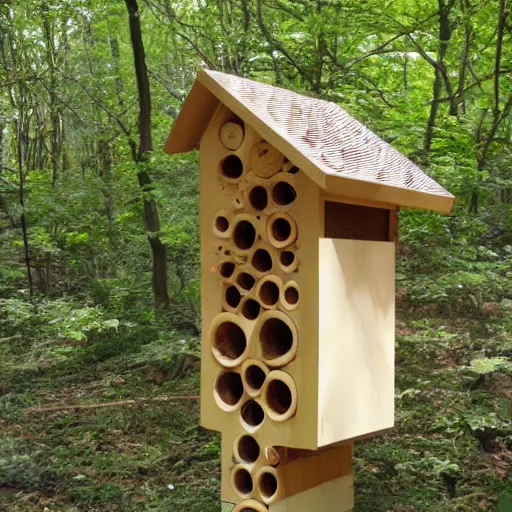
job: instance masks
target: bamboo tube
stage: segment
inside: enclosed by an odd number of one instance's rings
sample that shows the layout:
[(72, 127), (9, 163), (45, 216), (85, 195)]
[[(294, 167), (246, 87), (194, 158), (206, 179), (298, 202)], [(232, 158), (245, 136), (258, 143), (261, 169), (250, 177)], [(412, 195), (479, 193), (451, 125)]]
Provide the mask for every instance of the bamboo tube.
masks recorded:
[(273, 466), (264, 466), (258, 470), (255, 479), (257, 489), (257, 493), (266, 504), (274, 503), (279, 491), (278, 471)]
[(284, 164), (283, 168), (283, 172), (287, 173), (292, 175), (298, 173), (300, 169), (293, 164), (292, 162), (288, 161)]
[(233, 456), (237, 462), (245, 464), (253, 464), (257, 462), (262, 454), (261, 449), (255, 438), (248, 434), (242, 432), (235, 440), (233, 446)]
[(269, 178), (281, 170), (285, 162), (285, 158), (279, 151), (266, 141), (262, 141), (252, 146), (250, 157), (250, 167), (260, 178)]
[(243, 382), (241, 376), (238, 372), (230, 371), (221, 371), (216, 377), (213, 385), (214, 397), (215, 401), (220, 408), (226, 412), (232, 412), (238, 410), (241, 406), (243, 404), (245, 395)]
[(277, 261), (277, 253), (273, 247), (266, 243), (259, 241), (254, 247), (248, 258), (252, 268), (256, 275), (260, 276), (264, 274), (271, 273), (273, 270)]
[(297, 193), (295, 188), (292, 184), (290, 178), (285, 179), (280, 176), (278, 181), (273, 184), (271, 194), (271, 198), (274, 205), (279, 208), (284, 208), (291, 207), (295, 201), (297, 197)]
[(247, 336), (244, 329), (244, 321), (238, 316), (229, 312), (225, 312), (216, 316), (210, 325), (208, 337), (213, 354), (216, 360), (223, 366), (230, 368), (238, 366), (246, 356), (248, 348)]
[(243, 405), (240, 411), (240, 421), (245, 430), (250, 433), (253, 433), (257, 431), (265, 421), (265, 413), (264, 409), (259, 401), (254, 399), (251, 399)]
[(258, 183), (248, 189), (246, 202), (250, 205), (253, 210), (259, 213), (264, 212), (268, 209), (270, 203), (269, 194), (267, 187), (261, 183)]
[(245, 500), (236, 505), (232, 512), (268, 512), (268, 508), (264, 505), (256, 500), (251, 499), (249, 500)]
[(227, 285), (223, 286), (221, 298), (221, 303), (224, 310), (236, 313), (239, 309), (240, 304), (242, 299), (239, 289), (234, 285), (227, 283)]
[(251, 321), (257, 320), (261, 313), (262, 308), (259, 302), (253, 298), (249, 296), (244, 298), (240, 307), (240, 311), (243, 316), (247, 319)]
[(243, 195), (239, 190), (235, 195), (232, 202), (233, 208), (236, 210), (240, 210), (244, 208), (245, 204), (244, 197), (243, 199)]
[(299, 264), (299, 260), (295, 251), (290, 248), (287, 248), (280, 253), (279, 261), (279, 265), (280, 269), (287, 273), (293, 272), (297, 270)]
[(218, 273), (222, 280), (223, 279), (230, 279), (232, 276), (235, 270), (236, 266), (235, 262), (229, 259), (228, 259), (221, 261), (218, 267)]
[(298, 398), (296, 385), (292, 377), (283, 371), (275, 370), (268, 373), (262, 392), (262, 398), (266, 413), (271, 420), (278, 422), (284, 422), (288, 420), (296, 414)]
[(269, 371), (265, 364), (258, 360), (254, 359), (247, 359), (242, 364), (241, 372), (244, 388), (249, 396), (254, 397), (259, 396)]
[(256, 295), (263, 306), (268, 309), (276, 309), (283, 288), (282, 281), (278, 276), (273, 275), (269, 275), (262, 278), (258, 283), (256, 289)]
[(231, 235), (232, 227), (232, 216), (229, 210), (224, 209), (217, 212), (214, 218), (213, 225), (213, 232), (217, 237), (225, 239), (229, 239)]
[(259, 320), (254, 332), (255, 336), (258, 340), (262, 358), (267, 365), (274, 368), (283, 366), (291, 362), (294, 358), (296, 354), (298, 345), (298, 335), (296, 327), (292, 319), (286, 313), (276, 310), (264, 311)]
[(240, 147), (243, 142), (244, 138), (244, 125), (236, 122), (230, 121), (224, 124), (220, 130), (220, 139), (222, 143), (227, 149), (232, 150), (236, 150)]
[(252, 496), (254, 490), (254, 486), (253, 479), (251, 473), (251, 465), (247, 464), (237, 464), (233, 469), (231, 475), (231, 483), (236, 493), (242, 498), (247, 498)]
[(300, 297), (298, 284), (294, 281), (290, 281), (285, 283), (282, 289), (281, 294), (281, 303), (283, 307), (289, 310), (295, 310), (298, 306)]
[(256, 278), (249, 272), (250, 268), (246, 267), (240, 267), (237, 271), (236, 278), (235, 276), (235, 281), (242, 293), (247, 294), (253, 289), (256, 283)]
[(277, 447), (270, 446), (265, 448), (265, 457), (267, 461), (268, 465), (275, 466), (279, 465), (281, 460), (281, 457)]
[(285, 248), (294, 243), (297, 238), (298, 232), (297, 225), (291, 216), (285, 213), (276, 213), (271, 215), (267, 223), (267, 228), (266, 230), (268, 239), (273, 246), (279, 249)]
[(220, 163), (220, 174), (222, 178), (226, 181), (230, 183), (235, 183), (239, 181), (243, 174), (244, 170), (244, 166), (242, 160), (237, 155), (233, 154), (228, 154)]
[(231, 234), (231, 240), (233, 245), (238, 251), (246, 253), (251, 251), (258, 237), (258, 232), (259, 222), (257, 218), (251, 215), (242, 213), (235, 216), (232, 222), (233, 226)]

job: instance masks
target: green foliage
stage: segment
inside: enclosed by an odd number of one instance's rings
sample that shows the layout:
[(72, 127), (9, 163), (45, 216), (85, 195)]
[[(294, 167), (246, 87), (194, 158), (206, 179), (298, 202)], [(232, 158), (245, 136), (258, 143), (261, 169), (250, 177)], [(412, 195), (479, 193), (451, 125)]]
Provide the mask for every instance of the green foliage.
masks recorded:
[[(214, 2), (145, 0), (138, 2), (151, 88), (154, 151), (144, 164), (135, 164), (131, 147), (137, 138), (138, 99), (126, 10), (123, 2), (12, 0), (0, 3), (0, 430), (0, 506), (12, 511), (49, 510), (213, 510), (218, 506), (219, 438), (199, 430), (197, 405), (185, 403), (98, 411), (90, 414), (61, 413), (34, 419), (21, 411), (40, 402), (97, 401), (153, 396), (157, 393), (198, 394), (198, 372), (185, 368), (186, 359), (200, 354), (199, 208), (198, 152), (168, 157), (161, 149), (200, 65), (256, 79), (337, 102), (422, 167), (458, 198), (453, 216), (401, 210), (397, 273), (399, 324), (397, 354), (397, 431), (386, 437), (357, 444), (358, 510), (376, 512), (392, 510), (451, 512), (506, 508), (512, 490), (500, 464), (512, 445), (510, 391), (512, 348), (512, 114), (510, 9), (506, 9), (501, 56), (499, 52), (500, 2), (376, 1), (251, 0)], [(160, 223), (159, 237), (167, 251), (170, 307), (155, 308), (151, 254), (143, 218), (146, 199), (155, 199)], [(25, 214), (34, 295), (30, 298), (20, 215)], [(445, 5), (449, 32), (440, 37), (439, 5)], [(147, 376), (155, 368), (168, 376), (160, 388)], [(141, 188), (136, 174), (144, 168), (152, 183)], [(435, 70), (443, 71), (440, 89), (434, 87)], [(18, 169), (18, 141), (21, 145), (22, 169)]]
[(475, 373), (480, 375), (484, 375), (492, 373), (498, 371), (508, 371), (512, 373), (512, 363), (509, 358), (503, 357), (485, 358), (485, 357), (472, 360), (468, 368), (470, 370)]

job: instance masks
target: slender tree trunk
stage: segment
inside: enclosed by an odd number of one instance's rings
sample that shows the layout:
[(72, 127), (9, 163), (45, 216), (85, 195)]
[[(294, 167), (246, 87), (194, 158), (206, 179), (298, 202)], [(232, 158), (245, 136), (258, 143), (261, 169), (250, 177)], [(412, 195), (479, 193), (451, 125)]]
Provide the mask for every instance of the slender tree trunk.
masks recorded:
[(141, 31), (139, 10), (137, 0), (125, 0), (129, 17), (129, 22), (139, 100), (139, 147), (136, 157), (138, 168), (137, 176), (140, 186), (144, 193), (144, 219), (146, 228), (149, 233), (148, 238), (152, 253), (153, 263), (153, 289), (157, 308), (167, 308), (170, 303), (168, 289), (167, 251), (159, 236), (160, 226), (157, 204), (151, 195), (151, 179), (148, 169), (150, 162), (150, 156), (153, 150), (151, 123), (151, 99), (150, 86)]
[[(503, 49), (503, 42), (505, 30), (507, 23), (507, 13), (506, 6), (507, 0), (500, 0), (499, 8), (497, 38), (495, 54), (494, 72), (493, 95), (492, 124), (486, 137), (483, 137), (483, 130), (480, 125), (477, 131), (477, 143), (480, 151), (477, 162), (477, 171), (481, 172), (485, 170), (490, 147), (503, 120), (507, 118), (512, 108), (512, 94), (510, 95), (503, 108), (504, 109), (500, 109), (500, 82), (501, 64)], [(478, 213), (479, 200), (477, 188), (475, 187), (472, 192), (469, 208), (470, 213)], [(481, 123), (483, 126), (484, 115)]]
[[(424, 164), (428, 166), (430, 152), (439, 108), (439, 101), (441, 94), (444, 81), (442, 71), (436, 67), (433, 85), (431, 108), (424, 138)], [(450, 25), (449, 14), (453, 4), (447, 5), (446, 0), (438, 0), (439, 8), (439, 38), (438, 63), (441, 68), (445, 70), (445, 64), (444, 60), (452, 33), (452, 29)], [(457, 115), (457, 107), (455, 99), (450, 97), (450, 115)], [(451, 91), (446, 91), (450, 95)]]
[(43, 30), (45, 35), (47, 58), (49, 69), (50, 82), (49, 87), (50, 101), (49, 105), (50, 111), (51, 127), (52, 127), (50, 139), (50, 157), (52, 168), (52, 185), (54, 187), (58, 178), (59, 168), (59, 163), (61, 158), (60, 130), (60, 117), (57, 103), (56, 92), (55, 61), (55, 52), (54, 35), (49, 18), (49, 8), (44, 2), (42, 6), (43, 24)]
[[(22, 233), (24, 250), (24, 254), (30, 298), (32, 301), (33, 293), (33, 286), (31, 268), (26, 218), (25, 212), (24, 185), (25, 175), (23, 161), (23, 143), (24, 139), (23, 128), (24, 114), (22, 105), (19, 109), (19, 117), (15, 124), (16, 128), (16, 141), (19, 187), (19, 202), (21, 210), (20, 218), (20, 222)], [(20, 103), (24, 100), (20, 99)]]

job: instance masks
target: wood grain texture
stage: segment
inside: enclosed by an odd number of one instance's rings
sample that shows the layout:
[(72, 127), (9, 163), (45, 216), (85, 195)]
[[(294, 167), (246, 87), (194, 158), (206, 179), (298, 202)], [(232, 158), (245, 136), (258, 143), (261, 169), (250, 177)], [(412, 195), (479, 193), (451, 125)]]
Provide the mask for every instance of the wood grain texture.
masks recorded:
[(319, 281), (320, 295), (318, 444), (321, 446), (368, 434), (392, 427), (394, 422), (394, 380), (395, 270), (395, 247), (393, 243), (353, 240), (321, 239), (319, 243), (320, 263)]
[[(395, 205), (430, 209), (446, 213), (451, 212), (455, 198), (403, 155), (376, 135), (334, 103), (304, 96), (268, 85), (214, 71), (199, 70), (193, 90), (195, 101), (186, 102), (166, 145), (166, 151), (170, 153), (188, 151), (198, 143), (204, 129), (212, 117), (213, 96), (254, 129), (293, 164), (300, 167), (316, 184), (330, 192), (358, 199), (388, 203)], [(199, 93), (194, 89), (198, 83), (211, 94)], [(181, 125), (189, 128), (185, 134)]]

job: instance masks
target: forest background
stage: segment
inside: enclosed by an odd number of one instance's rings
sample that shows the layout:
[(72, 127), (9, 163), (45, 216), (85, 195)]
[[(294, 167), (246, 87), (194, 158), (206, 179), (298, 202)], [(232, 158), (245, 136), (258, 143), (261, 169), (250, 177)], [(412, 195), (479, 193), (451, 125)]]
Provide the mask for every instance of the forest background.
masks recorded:
[[(212, 511), (219, 508), (219, 437), (198, 427), (198, 406), (195, 400), (172, 401), (172, 396), (198, 394), (199, 309), (198, 154), (164, 156), (162, 146), (200, 65), (333, 100), (414, 161), (458, 198), (451, 217), (411, 210), (401, 211), (398, 272), (397, 387), (396, 429), (383, 438), (358, 444), (356, 455), (357, 512), (383, 512), (512, 510), (512, 164), (512, 2), (506, 0), (137, 0), (1, 0), (0, 11), (0, 511), (133, 511), (137, 510)], [(133, 400), (134, 405), (41, 412), (41, 407)]]

